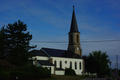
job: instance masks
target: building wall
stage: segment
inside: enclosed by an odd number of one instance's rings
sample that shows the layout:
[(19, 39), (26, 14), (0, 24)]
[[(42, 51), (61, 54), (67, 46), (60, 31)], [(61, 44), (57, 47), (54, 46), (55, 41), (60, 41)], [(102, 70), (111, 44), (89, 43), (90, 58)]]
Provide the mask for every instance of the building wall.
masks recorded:
[[(35, 61), (41, 60), (49, 60), (51, 58), (47, 57), (37, 56), (33, 57), (32, 56), (33, 64), (33, 65), (37, 66), (41, 65), (37, 62)], [(54, 69), (55, 70), (54, 66), (50, 66), (42, 65), (42, 67), (44, 67), (45, 69), (45, 67), (51, 70), (51, 74), (54, 74), (55, 73)], [(37, 60), (35, 60), (35, 59), (36, 59)]]
[(50, 58), (48, 57), (40, 56), (31, 57), (34, 59), (36, 58), (38, 60), (48, 60)]
[[(37, 60), (51, 60), (54, 65), (56, 60), (56, 68), (60, 68), (60, 64), (62, 69), (65, 69), (65, 68), (72, 68), (76, 72), (77, 75), (82, 75), (82, 73), (84, 69), (84, 62), (83, 59), (74, 59), (74, 58), (50, 57), (49, 59), (48, 57), (41, 57), (41, 56), (36, 56), (36, 57), (33, 57), (33, 59), (36, 58)], [(51, 67), (51, 74), (56, 74), (56, 75), (64, 75), (64, 71), (57, 71), (57, 70), (56, 71), (54, 67)], [(72, 63), (71, 67), (70, 67), (70, 64)], [(46, 66), (47, 67), (49, 68), (48, 66)], [(82, 64), (80, 65), (80, 64)], [(75, 66), (76, 65), (76, 67)], [(52, 59), (52, 60), (51, 59)], [(45, 67), (45, 66), (44, 66)]]
[[(72, 67), (71, 68), (75, 71), (77, 75), (81, 75), (84, 69), (83, 62), (84, 64), (83, 59), (79, 59), (67, 58), (53, 57), (52, 56), (53, 62), (54, 65), (56, 60), (56, 68), (60, 68), (60, 61), (62, 64), (62, 69), (69, 68), (70, 68), (70, 64), (72, 63)], [(76, 63), (76, 68), (75, 66)], [(80, 66), (80, 64), (81, 64), (81, 65)]]
[(82, 56), (82, 54), (80, 44), (80, 33), (78, 32), (71, 32), (73, 33), (69, 33), (69, 40), (68, 51), (72, 52), (81, 56)]
[(65, 71), (55, 71), (55, 74), (58, 75), (64, 75), (65, 73)]

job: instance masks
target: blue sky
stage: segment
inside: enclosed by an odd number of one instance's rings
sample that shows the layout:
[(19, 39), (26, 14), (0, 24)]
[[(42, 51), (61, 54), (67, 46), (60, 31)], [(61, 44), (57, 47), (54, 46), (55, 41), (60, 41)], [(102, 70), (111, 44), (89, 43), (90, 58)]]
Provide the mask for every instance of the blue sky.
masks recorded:
[(112, 42), (82, 42), (88, 40), (92, 41), (99, 40), (120, 40), (120, 8), (119, 3), (120, 5), (120, 0), (0, 0), (0, 27), (5, 24), (12, 23), (18, 20), (19, 19), (25, 23), (28, 27), (28, 31), (30, 31), (33, 36), (33, 38), (31, 44), (33, 45), (37, 45), (37, 49), (40, 49), (41, 47), (45, 47), (61, 49), (67, 49), (67, 43), (39, 43), (35, 41), (42, 41), (61, 42), (68, 42), (68, 33), (70, 29), (70, 25), (72, 14), (72, 6), (74, 3), (75, 7), (75, 10), (80, 33), (81, 45), (83, 51), (83, 55), (88, 55), (91, 51), (98, 50), (106, 51), (108, 55), (109, 55), (113, 65), (112, 65), (114, 68), (115, 59), (115, 55), (119, 55), (120, 53), (120, 41)]

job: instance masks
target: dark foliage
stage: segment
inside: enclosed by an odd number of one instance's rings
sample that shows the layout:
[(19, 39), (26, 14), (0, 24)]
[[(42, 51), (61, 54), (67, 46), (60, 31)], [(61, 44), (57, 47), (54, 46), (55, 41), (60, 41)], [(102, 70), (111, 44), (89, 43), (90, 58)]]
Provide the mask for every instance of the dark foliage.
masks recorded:
[(4, 69), (0, 67), (0, 79), (9, 80), (16, 80), (17, 77), (18, 79), (19, 80), (25, 80), (34, 79), (32, 80), (37, 79), (50, 78), (51, 77), (51, 73), (50, 70), (49, 70), (46, 68), (39, 67), (33, 66), (34, 65), (27, 63), (29, 64), (20, 67), (16, 67), (12, 68), (9, 67), (9, 69), (7, 68), (8, 69)]
[(45, 68), (40, 67), (36, 67), (32, 65), (32, 63), (28, 61), (28, 57), (30, 57), (29, 52), (30, 49), (33, 48), (34, 48), (34, 46), (30, 46), (29, 44), (31, 39), (32, 39), (32, 35), (27, 31), (27, 27), (26, 24), (25, 24), (19, 20), (18, 21), (12, 24), (8, 24), (8, 25), (1, 28), (0, 31), (0, 80), (16, 80), (17, 77), (18, 79), (19, 80), (24, 80), (45, 78), (51, 77), (49, 76), (51, 75), (49, 70)]
[(27, 31), (27, 25), (22, 22), (19, 20), (18, 21), (12, 24), (8, 24), (8, 25), (3, 27), (2, 29), (1, 27), (0, 34), (0, 57), (1, 55), (0, 59), (6, 59), (11, 63), (15, 65), (19, 65), (17, 66), (23, 65), (27, 62), (28, 58), (29, 54), (28, 56), (28, 51), (32, 48), (29, 44), (31, 39), (32, 39), (32, 35)]
[(97, 51), (93, 51), (93, 52), (88, 55), (89, 56), (84, 56), (83, 58), (85, 61), (85, 66), (86, 72), (94, 73), (98, 73), (96, 74), (100, 77), (103, 77), (109, 75), (110, 73), (110, 60), (108, 58), (107, 54), (105, 52)]
[(7, 50), (7, 35), (6, 37), (4, 26), (0, 29), (0, 59), (4, 59), (5, 57), (5, 53)]
[(22, 69), (17, 69), (13, 71), (10, 72), (10, 79), (12, 79), (16, 78), (16, 76), (20, 79), (34, 79), (47, 78), (51, 76), (49, 75), (51, 75), (49, 70), (46, 68), (39, 67), (31, 66), (27, 66), (29, 67), (20, 68)]
[(70, 76), (75, 76), (76, 74), (74, 70), (70, 68), (66, 68), (65, 71), (65, 75)]
[(118, 73), (120, 77), (120, 69), (118, 72)]

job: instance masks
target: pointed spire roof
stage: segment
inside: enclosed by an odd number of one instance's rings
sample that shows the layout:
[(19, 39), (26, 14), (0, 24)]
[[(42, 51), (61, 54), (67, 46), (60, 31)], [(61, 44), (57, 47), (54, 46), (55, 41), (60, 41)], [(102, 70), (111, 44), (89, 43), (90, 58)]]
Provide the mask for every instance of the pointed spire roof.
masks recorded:
[(79, 32), (78, 29), (78, 27), (75, 14), (74, 5), (73, 6), (73, 11), (71, 24), (70, 32)]

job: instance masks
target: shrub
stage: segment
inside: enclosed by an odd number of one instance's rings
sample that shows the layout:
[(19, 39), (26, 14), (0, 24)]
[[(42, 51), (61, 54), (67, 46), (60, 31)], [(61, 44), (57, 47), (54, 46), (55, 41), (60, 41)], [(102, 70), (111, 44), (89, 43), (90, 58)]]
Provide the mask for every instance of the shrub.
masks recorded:
[(43, 78), (47, 78), (51, 76), (50, 71), (46, 68), (38, 67), (30, 65), (29, 66), (25, 66), (20, 68), (18, 68), (10, 72), (10, 77), (11, 79), (15, 79), (16, 77), (16, 76), (20, 79), (34, 79)]
[(6, 69), (2, 67), (2, 69), (0, 66), (0, 80), (16, 80), (16, 77), (20, 79), (17, 80), (26, 80), (29, 79), (27, 80), (32, 79), (34, 80), (34, 79), (49, 78), (51, 75), (50, 69), (49, 71), (47, 68), (38, 67), (34, 66), (31, 64), (26, 64), (26, 65), (18, 67), (17, 67)]
[(70, 68), (66, 68), (65, 71), (65, 75), (72, 76), (76, 75), (75, 71), (74, 70)]

